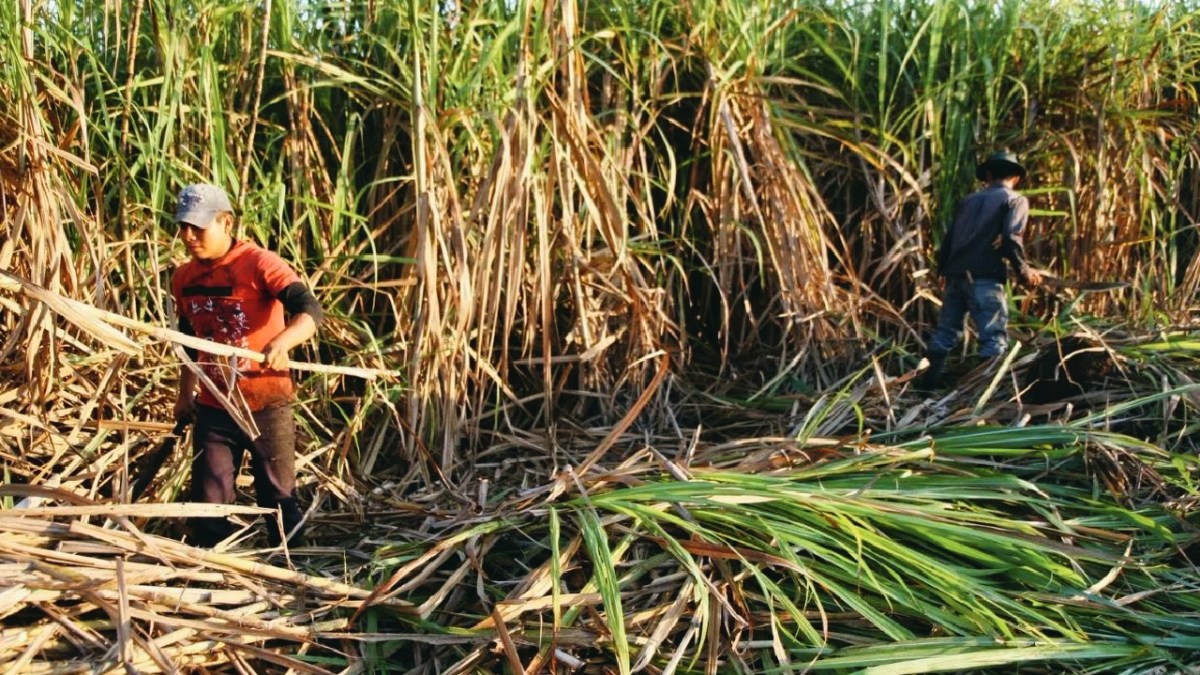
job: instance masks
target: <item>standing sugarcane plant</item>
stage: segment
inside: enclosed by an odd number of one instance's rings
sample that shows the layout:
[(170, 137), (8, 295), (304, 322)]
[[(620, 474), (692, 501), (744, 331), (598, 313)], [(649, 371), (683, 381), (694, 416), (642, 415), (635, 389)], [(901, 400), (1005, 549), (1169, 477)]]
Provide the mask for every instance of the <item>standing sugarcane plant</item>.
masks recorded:
[[(1186, 6), (1094, 1), (1057, 13), (1048, 2), (771, 3), (431, 3), (201, 5), (195, 12), (173, 2), (117, 4), (81, 0), (49, 8), (21, 2), (7, 9), (9, 61), (27, 65), (6, 75), (14, 133), (5, 164), (13, 200), (12, 258), (47, 283), (140, 318), (171, 322), (162, 284), (176, 255), (163, 209), (182, 183), (207, 179), (227, 186), (242, 207), (242, 235), (267, 241), (300, 262), (337, 313), (319, 353), (324, 358), (405, 362), (411, 385), (402, 393), (371, 396), (365, 416), (406, 434), (397, 451), (412, 460), (422, 451), (449, 468), (470, 458), (460, 451), (508, 424), (552, 422), (563, 413), (617, 420), (653, 379), (657, 353), (669, 352), (671, 372), (790, 371), (811, 388), (829, 387), (881, 338), (918, 343), (929, 317), (922, 281), (952, 203), (969, 188), (977, 157), (998, 145), (1019, 149), (1031, 170), (1031, 254), (1061, 274), (1131, 281), (1129, 292), (1091, 298), (1088, 309), (1149, 318), (1184, 307), (1195, 283), (1194, 236), (1185, 223), (1196, 213), (1195, 16)], [(1096, 49), (1092, 30), (1099, 25), (1122, 37)]]

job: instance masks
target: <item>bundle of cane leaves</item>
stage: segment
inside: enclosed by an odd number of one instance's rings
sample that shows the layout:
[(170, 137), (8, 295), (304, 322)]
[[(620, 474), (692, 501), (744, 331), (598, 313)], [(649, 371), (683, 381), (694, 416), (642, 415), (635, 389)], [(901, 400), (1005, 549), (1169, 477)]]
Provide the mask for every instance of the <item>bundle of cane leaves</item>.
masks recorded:
[[(481, 580), (490, 580), (496, 612), (488, 613), (447, 604), (432, 611), (437, 620), (504, 632), (512, 637), (510, 657), (528, 665), (556, 658), (608, 664), (625, 673), (647, 666), (683, 672), (764, 672), (798, 666), (849, 672), (870, 666), (885, 672), (909, 672), (1039, 661), (1047, 667), (1186, 664), (1200, 640), (1196, 576), (1179, 549), (1196, 539), (1195, 516), (1149, 502), (1135, 507), (1094, 486), (1081, 471), (1077, 485), (1058, 473), (1047, 481), (1046, 464), (1081, 460), (1091, 444), (1121, 445), (1143, 452), (1146, 444), (1122, 437), (1054, 427), (1017, 429), (987, 437), (960, 433), (921, 447), (862, 446), (808, 465), (752, 474), (725, 469), (684, 469), (647, 459), (569, 481), (576, 496), (514, 509), (498, 505), (485, 553), (477, 556)], [(1152, 464), (1178, 487), (1188, 483), (1180, 474), (1197, 470), (1195, 457), (1182, 461), (1159, 449)], [(461, 654), (461, 664), (487, 662), (486, 649)]]
[(1137, 370), (1129, 376), (1129, 386), (1146, 399), (1145, 404), (1133, 409), (1139, 413), (1138, 421), (1147, 434), (1155, 434), (1156, 442), (1173, 447), (1196, 449), (1194, 436), (1200, 428), (1200, 385), (1195, 376), (1197, 365), (1200, 361), (1200, 342), (1187, 334), (1170, 332), (1161, 334), (1142, 336), (1121, 347), (1119, 351), (1138, 364)]

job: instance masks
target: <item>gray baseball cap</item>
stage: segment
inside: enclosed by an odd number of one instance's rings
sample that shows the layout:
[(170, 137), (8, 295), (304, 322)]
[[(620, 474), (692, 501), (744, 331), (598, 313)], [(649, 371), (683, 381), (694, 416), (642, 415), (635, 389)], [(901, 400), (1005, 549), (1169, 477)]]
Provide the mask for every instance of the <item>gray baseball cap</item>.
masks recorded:
[(200, 228), (206, 228), (213, 223), (216, 216), (223, 212), (233, 213), (233, 208), (227, 194), (221, 188), (211, 184), (192, 184), (185, 187), (179, 194), (175, 218), (175, 222), (184, 222)]

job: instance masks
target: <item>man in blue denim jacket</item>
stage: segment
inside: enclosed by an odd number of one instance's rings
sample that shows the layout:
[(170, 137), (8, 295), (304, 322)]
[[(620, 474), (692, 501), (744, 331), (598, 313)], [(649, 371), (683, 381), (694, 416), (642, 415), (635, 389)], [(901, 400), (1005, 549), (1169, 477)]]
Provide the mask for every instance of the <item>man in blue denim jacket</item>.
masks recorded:
[(944, 283), (943, 304), (937, 326), (929, 342), (927, 355), (931, 365), (920, 382), (923, 388), (935, 388), (940, 385), (941, 372), (947, 355), (957, 344), (962, 335), (964, 318), (969, 312), (979, 336), (979, 357), (986, 359), (1004, 354), (1008, 341), (1007, 330), (1008, 312), (1004, 286), (1010, 266), (1025, 286), (1036, 287), (1041, 281), (1041, 276), (1025, 259), (1022, 235), (1029, 213), (1029, 200), (1015, 191), (1015, 187), (1026, 175), (1026, 170), (1011, 152), (995, 152), (977, 167), (976, 175), (986, 186), (962, 199), (957, 206), (954, 219), (943, 240), (937, 256), (938, 269)]

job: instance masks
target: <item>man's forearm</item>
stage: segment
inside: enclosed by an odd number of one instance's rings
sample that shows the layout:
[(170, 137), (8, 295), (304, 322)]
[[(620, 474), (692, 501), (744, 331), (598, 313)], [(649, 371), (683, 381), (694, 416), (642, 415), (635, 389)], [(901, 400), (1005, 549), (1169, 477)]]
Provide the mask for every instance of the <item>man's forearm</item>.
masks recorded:
[(189, 368), (185, 366), (180, 368), (180, 379), (179, 392), (181, 397), (185, 396), (194, 397), (195, 395), (198, 383), (198, 376)]
[(1018, 274), (1024, 276), (1029, 268), (1025, 253), (1023, 242), (1023, 236), (1028, 220), (1029, 204), (1024, 198), (1020, 198), (1015, 202), (1011, 203), (1003, 229), (1003, 253)]
[(315, 335), (317, 328), (316, 320), (306, 313), (295, 314), (289, 321), (286, 328), (274, 338), (271, 342), (282, 349), (289, 350), (309, 339)]
[(270, 369), (281, 370), (287, 368), (289, 359), (288, 353), (293, 347), (310, 338), (315, 334), (317, 327), (317, 319), (306, 313), (300, 313), (293, 316), (288, 322), (286, 328), (282, 331), (265, 346), (263, 350), (265, 366)]
[(1019, 233), (1014, 233), (1008, 237), (1005, 242), (1004, 253), (1015, 271), (1020, 275), (1024, 275), (1029, 267), (1025, 254), (1022, 240)]
[(198, 378), (188, 367), (184, 366), (180, 370), (180, 380), (179, 389), (174, 407), (174, 417), (178, 420), (188, 419), (192, 416), (195, 403)]

